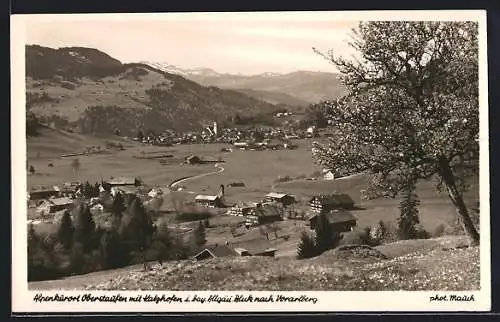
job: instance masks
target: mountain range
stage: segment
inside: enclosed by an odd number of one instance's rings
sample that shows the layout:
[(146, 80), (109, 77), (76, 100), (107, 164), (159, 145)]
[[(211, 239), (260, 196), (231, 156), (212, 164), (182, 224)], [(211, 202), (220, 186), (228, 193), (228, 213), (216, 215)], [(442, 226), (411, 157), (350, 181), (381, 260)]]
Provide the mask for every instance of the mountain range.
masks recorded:
[(271, 73), (252, 76), (221, 74), (207, 68), (193, 69), (182, 69), (167, 64), (147, 63), (124, 63), (96, 49), (80, 47), (68, 47), (56, 49), (35, 45), (26, 45), (26, 104), (28, 113), (39, 120), (53, 124), (57, 127), (69, 127), (81, 133), (117, 132), (135, 134), (138, 128), (159, 131), (167, 129), (182, 131), (199, 128), (212, 121), (229, 122), (237, 116), (247, 116), (260, 119), (272, 118), (272, 114), (280, 110), (304, 107), (323, 98), (330, 92), (336, 95), (342, 91), (335, 74), (306, 72), (300, 72), (283, 75)]
[(177, 74), (187, 78), (205, 86), (215, 86), (224, 89), (230, 89), (239, 91), (253, 97), (275, 104), (284, 104), (296, 106), (305, 106), (316, 103), (328, 99), (336, 98), (344, 94), (345, 89), (339, 78), (339, 74), (323, 72), (302, 71), (298, 71), (286, 74), (268, 72), (254, 75), (220, 73), (208, 68), (201, 68), (185, 69), (166, 63), (151, 62), (143, 61), (142, 63), (170, 73)]

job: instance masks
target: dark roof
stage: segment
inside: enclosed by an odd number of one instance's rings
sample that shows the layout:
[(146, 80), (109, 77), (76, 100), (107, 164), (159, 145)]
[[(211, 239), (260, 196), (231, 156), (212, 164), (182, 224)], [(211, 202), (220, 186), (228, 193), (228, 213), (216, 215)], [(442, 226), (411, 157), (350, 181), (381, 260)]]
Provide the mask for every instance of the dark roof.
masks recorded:
[(114, 178), (111, 178), (107, 183), (111, 185), (135, 185), (136, 181), (136, 178), (130, 177), (118, 177)]
[(269, 205), (263, 205), (259, 207), (254, 208), (254, 210), (253, 211), (256, 216), (281, 216), (281, 212), (277, 206), (271, 205), (267, 204)]
[(197, 254), (193, 257), (197, 257), (200, 254), (205, 251), (209, 252), (216, 257), (222, 257), (237, 256), (237, 254), (234, 250), (234, 249), (226, 245), (211, 245), (213, 246), (208, 246), (202, 249), (198, 252), (195, 253)]
[(348, 204), (354, 204), (353, 200), (349, 195), (345, 194), (331, 194), (329, 195), (322, 195), (316, 196), (311, 199), (311, 201), (318, 199), (322, 204), (327, 205)]
[[(338, 223), (343, 223), (353, 221), (357, 221), (357, 218), (351, 213), (347, 211), (338, 210), (334, 210), (327, 213), (327, 216), (328, 220), (331, 224)], [(318, 216), (319, 215), (314, 215), (309, 218), (309, 220), (314, 218)]]
[(292, 198), (294, 197), (288, 194), (284, 193), (282, 193), (271, 192), (267, 194), (266, 197), (271, 198), (277, 199), (281, 199), (287, 197)]
[(265, 252), (267, 251), (276, 250), (276, 249), (270, 241), (264, 238), (258, 238), (256, 239), (239, 242), (232, 244), (230, 244), (230, 246), (236, 249), (237, 248), (243, 249), (248, 251), (249, 253), (253, 255)]
[(53, 192), (59, 192), (58, 188), (55, 186), (48, 187), (46, 186), (35, 186), (30, 188), (30, 193), (36, 193)]

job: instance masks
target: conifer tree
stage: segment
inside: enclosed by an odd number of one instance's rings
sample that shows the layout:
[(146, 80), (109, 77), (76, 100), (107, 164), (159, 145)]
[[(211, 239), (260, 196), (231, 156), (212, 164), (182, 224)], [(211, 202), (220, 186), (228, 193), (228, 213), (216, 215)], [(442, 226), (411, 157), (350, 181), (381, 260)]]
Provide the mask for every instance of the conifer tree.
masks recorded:
[(303, 259), (308, 258), (315, 256), (316, 252), (314, 241), (311, 237), (307, 232), (303, 231), (301, 235), (300, 241), (297, 248), (297, 256), (299, 259)]
[(115, 217), (117, 219), (121, 218), (122, 213), (126, 210), (125, 203), (124, 198), (123, 200), (122, 194), (118, 192), (113, 199), (113, 202), (111, 207), (111, 211), (112, 213)]
[(83, 248), (83, 251), (89, 251), (92, 243), (92, 238), (95, 231), (95, 223), (89, 208), (86, 203), (81, 203), (76, 206), (73, 212), (73, 218), (75, 218), (75, 226), (74, 239), (76, 243), (80, 243)]
[(315, 242), (316, 248), (319, 253), (326, 251), (332, 247), (333, 233), (331, 226), (329, 222), (326, 214), (323, 213), (318, 216), (318, 218), (315, 230), (316, 234)]
[(69, 212), (70, 211), (65, 211), (62, 218), (59, 228), (57, 232), (57, 239), (64, 247), (64, 248), (68, 250), (72, 247), (73, 239), (74, 228), (72, 222), (71, 216)]
[(419, 214), (418, 207), (420, 203), (413, 184), (409, 184), (403, 195), (403, 200), (401, 200), (399, 208), (400, 208), (400, 216), (398, 219), (398, 234), (400, 239), (412, 239), (417, 238), (417, 233), (416, 225), (420, 224), (419, 218)]
[(122, 218), (122, 223), (120, 228), (122, 237), (126, 239), (135, 250), (146, 247), (150, 242), (154, 229), (152, 221), (150, 217), (139, 198), (133, 198), (127, 208), (126, 213)]
[(200, 247), (206, 244), (206, 235), (205, 228), (203, 222), (200, 221), (197, 227), (194, 231), (194, 239), (196, 246)]

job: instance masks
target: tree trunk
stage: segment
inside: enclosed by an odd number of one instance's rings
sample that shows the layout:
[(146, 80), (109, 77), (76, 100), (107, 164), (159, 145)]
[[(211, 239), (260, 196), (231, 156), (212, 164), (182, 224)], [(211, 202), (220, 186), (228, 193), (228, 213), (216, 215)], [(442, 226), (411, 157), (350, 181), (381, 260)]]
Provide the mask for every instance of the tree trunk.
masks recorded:
[(451, 170), (447, 161), (442, 161), (440, 169), (440, 174), (447, 188), (449, 197), (457, 209), (457, 213), (460, 219), (460, 221), (465, 232), (469, 238), (472, 246), (478, 246), (480, 242), (479, 234), (474, 225), (470, 217), (469, 212), (463, 200), (462, 195), (456, 187), (455, 178)]

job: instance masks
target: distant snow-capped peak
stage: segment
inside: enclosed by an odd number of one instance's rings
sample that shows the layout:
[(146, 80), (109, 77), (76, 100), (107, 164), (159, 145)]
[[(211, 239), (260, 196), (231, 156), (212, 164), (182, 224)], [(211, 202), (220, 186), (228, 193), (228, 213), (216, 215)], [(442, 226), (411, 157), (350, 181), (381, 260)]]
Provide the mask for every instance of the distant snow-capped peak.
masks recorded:
[(165, 72), (186, 76), (192, 75), (193, 76), (216, 76), (220, 75), (220, 74), (211, 69), (207, 68), (198, 68), (184, 69), (167, 63), (153, 62), (143, 61), (142, 64), (148, 65), (154, 68), (156, 68)]

